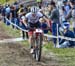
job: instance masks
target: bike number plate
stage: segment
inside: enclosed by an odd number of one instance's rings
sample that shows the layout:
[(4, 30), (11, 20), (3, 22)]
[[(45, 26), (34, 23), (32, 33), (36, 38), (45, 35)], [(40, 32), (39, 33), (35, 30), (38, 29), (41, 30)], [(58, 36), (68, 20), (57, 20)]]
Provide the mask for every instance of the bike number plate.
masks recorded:
[(35, 33), (36, 32), (38, 33), (42, 33), (44, 32), (40, 29), (36, 29)]

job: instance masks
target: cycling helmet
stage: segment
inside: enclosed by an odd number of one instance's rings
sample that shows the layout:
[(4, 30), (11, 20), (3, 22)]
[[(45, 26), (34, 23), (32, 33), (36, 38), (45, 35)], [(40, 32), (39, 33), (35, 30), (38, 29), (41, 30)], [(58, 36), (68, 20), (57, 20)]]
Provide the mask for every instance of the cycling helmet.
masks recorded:
[(32, 7), (31, 8), (31, 12), (33, 13), (37, 13), (39, 9), (38, 7), (34, 6)]

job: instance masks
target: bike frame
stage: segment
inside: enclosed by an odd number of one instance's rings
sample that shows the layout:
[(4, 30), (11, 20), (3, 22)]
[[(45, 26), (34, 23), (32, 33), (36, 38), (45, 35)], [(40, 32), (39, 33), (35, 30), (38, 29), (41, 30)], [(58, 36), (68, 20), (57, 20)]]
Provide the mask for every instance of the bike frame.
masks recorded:
[(34, 50), (33, 57), (34, 57), (36, 61), (40, 61), (41, 57), (42, 44), (43, 38), (43, 30), (41, 29), (35, 29), (34, 33), (33, 31), (34, 44)]

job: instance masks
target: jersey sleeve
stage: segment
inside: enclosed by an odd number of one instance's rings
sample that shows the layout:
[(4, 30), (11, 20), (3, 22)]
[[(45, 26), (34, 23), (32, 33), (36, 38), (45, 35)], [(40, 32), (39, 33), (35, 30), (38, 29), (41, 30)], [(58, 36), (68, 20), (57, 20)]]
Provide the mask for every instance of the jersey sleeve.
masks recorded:
[(43, 14), (39, 12), (38, 13), (39, 18), (43, 17)]
[(29, 19), (31, 15), (31, 13), (32, 12), (28, 13), (25, 15), (25, 19)]

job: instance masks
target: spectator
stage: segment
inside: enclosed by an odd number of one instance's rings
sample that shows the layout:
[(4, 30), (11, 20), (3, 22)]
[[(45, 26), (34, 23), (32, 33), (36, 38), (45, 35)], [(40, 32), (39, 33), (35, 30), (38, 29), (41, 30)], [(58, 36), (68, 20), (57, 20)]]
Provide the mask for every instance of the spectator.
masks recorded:
[(1, 10), (2, 6), (0, 3), (0, 13), (1, 15)]
[(63, 6), (65, 14), (66, 16), (68, 14), (71, 8), (69, 4), (68, 5), (68, 0), (63, 0), (63, 5), (65, 6)]
[[(11, 21), (15, 24), (19, 26), (19, 24), (18, 13), (17, 14), (18, 11), (15, 6), (14, 4), (11, 8), (11, 14), (10, 12), (11, 17)], [(14, 26), (11, 27), (16, 28)]]
[(19, 17), (20, 15), (20, 13), (22, 9), (24, 9), (23, 5), (21, 4), (20, 4), (18, 12)]
[(5, 6), (3, 7), (2, 5), (2, 8), (1, 13), (3, 17), (4, 23), (6, 23), (5, 15), (5, 11), (6, 7)]
[(42, 28), (44, 33), (47, 34), (48, 33), (48, 29), (47, 22), (42, 18), (40, 18), (41, 28)]
[[(70, 47), (74, 47), (75, 45), (74, 41), (69, 40), (61, 39), (59, 43), (59, 48), (65, 48)], [(75, 38), (74, 33), (70, 30), (69, 29), (67, 26), (64, 26), (59, 30), (63, 32), (64, 37), (73, 38)]]
[(36, 1), (38, 5), (40, 9), (42, 5), (42, 0), (36, 0)]
[(70, 0), (70, 4), (72, 9), (71, 9), (66, 17), (66, 19), (72, 18), (72, 22), (74, 33), (75, 35), (75, 0)]
[[(25, 23), (25, 16), (26, 12), (25, 14), (24, 9), (22, 9), (20, 13), (21, 13), (20, 18), (20, 25), (22, 29), (27, 30), (28, 28), (27, 27), (27, 23)], [(21, 32), (23, 39), (28, 38), (28, 32), (21, 31), (22, 33)], [(26, 32), (26, 36), (25, 38), (25, 34)]]
[[(50, 19), (52, 20), (49, 21), (52, 21), (52, 35), (56, 36), (57, 34), (57, 24), (60, 25), (59, 18), (59, 10), (58, 10), (54, 1), (53, 1), (49, 4), (51, 5), (50, 9), (51, 9)], [(54, 47), (56, 47), (57, 40), (54, 38), (53, 39)]]
[[(11, 11), (10, 6), (11, 5), (7, 4), (5, 10), (5, 14), (6, 18), (10, 20), (10, 13)], [(6, 25), (10, 25), (10, 24), (6, 19)]]
[(14, 4), (16, 8), (17, 11), (19, 8), (19, 4), (16, 0), (14, 3)]

